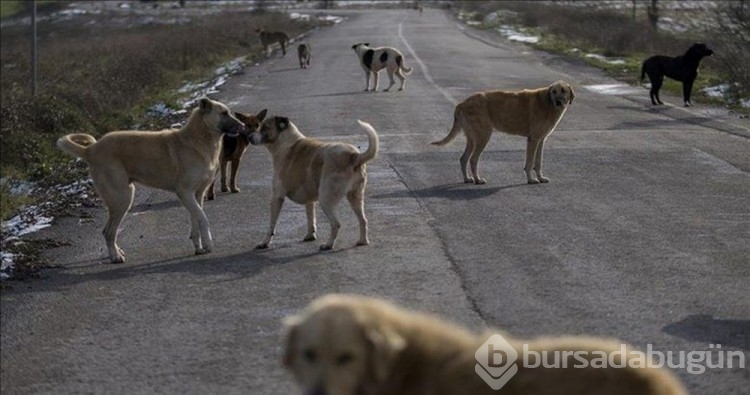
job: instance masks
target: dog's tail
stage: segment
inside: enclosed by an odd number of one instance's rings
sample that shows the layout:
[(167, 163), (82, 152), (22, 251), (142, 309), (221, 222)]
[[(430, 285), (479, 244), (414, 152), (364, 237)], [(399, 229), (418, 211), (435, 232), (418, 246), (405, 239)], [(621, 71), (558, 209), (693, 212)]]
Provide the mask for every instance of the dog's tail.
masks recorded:
[(396, 58), (396, 62), (399, 67), (403, 72), (404, 74), (409, 75), (412, 71), (413, 69), (404, 65), (403, 60), (403, 56), (397, 54)]
[(645, 72), (646, 66), (646, 62), (644, 61), (642, 65), (640, 78), (640, 82), (643, 83), (644, 79), (645, 79), (646, 71)]
[(459, 118), (461, 117), (461, 107), (460, 105), (456, 107), (454, 114), (454, 120), (453, 125), (449, 133), (446, 137), (441, 140), (430, 143), (437, 146), (443, 146), (453, 141), (458, 135), (461, 130)]
[(68, 134), (58, 139), (56, 144), (58, 148), (67, 153), (82, 159), (87, 160), (88, 148), (96, 142), (96, 139), (92, 136), (88, 134)]
[(358, 120), (359, 125), (365, 130), (368, 136), (368, 146), (367, 150), (363, 153), (359, 154), (355, 160), (354, 167), (356, 168), (362, 165), (375, 158), (378, 152), (379, 146), (379, 139), (378, 135), (376, 131), (369, 123)]

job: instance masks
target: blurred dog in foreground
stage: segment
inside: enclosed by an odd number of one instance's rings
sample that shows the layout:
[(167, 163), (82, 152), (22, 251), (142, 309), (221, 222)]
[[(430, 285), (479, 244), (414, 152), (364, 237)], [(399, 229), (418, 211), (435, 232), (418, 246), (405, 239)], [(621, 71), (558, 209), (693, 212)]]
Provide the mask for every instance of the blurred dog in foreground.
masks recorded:
[(362, 154), (353, 145), (341, 143), (326, 143), (304, 136), (287, 117), (275, 116), (265, 120), (259, 130), (250, 135), (250, 142), (254, 145), (265, 145), (272, 156), (274, 171), (272, 194), (270, 227), (266, 239), (255, 248), (260, 249), (268, 248), (274, 235), (277, 221), (285, 198), (306, 206), (308, 225), (308, 231), (303, 241), (312, 241), (316, 239), (315, 205), (318, 200), (331, 225), (331, 233), (328, 242), (320, 246), (320, 250), (329, 250), (333, 248), (341, 224), (336, 216), (335, 209), (340, 200), (346, 197), (359, 222), (360, 236), (357, 245), (369, 245), (367, 220), (364, 211), (364, 195), (366, 183), (366, 163), (375, 158), (378, 152), (379, 140), (375, 129), (368, 123), (357, 121), (367, 134), (369, 143), (367, 150)]
[[(596, 352), (610, 353), (620, 351), (623, 346), (619, 341), (582, 337), (541, 338), (524, 341), (503, 335), (509, 345), (522, 357), (525, 348), (540, 354), (545, 351), (563, 353), (568, 368), (525, 367), (520, 361), (507, 363), (518, 370), (497, 393), (474, 370), (482, 368), (477, 365), (476, 353), (489, 337), (475, 334), (434, 317), (405, 310), (384, 301), (354, 295), (329, 295), (313, 301), (301, 314), (285, 319), (283, 363), (292, 373), (305, 394), (327, 395), (493, 395), (498, 393), (506, 395), (634, 395), (685, 395), (685, 389), (669, 370), (652, 367), (643, 359), (629, 352), (613, 361), (619, 366), (624, 363), (624, 367), (592, 367), (591, 359), (601, 358)], [(573, 368), (586, 361), (587, 367)]]
[[(230, 136), (225, 134), (222, 140), (222, 144), (219, 167), (220, 171), (220, 184), (221, 192), (228, 192), (237, 193), (241, 190), (237, 187), (236, 180), (239, 169), (240, 162), (249, 144), (249, 139), (245, 136)], [(266, 116), (267, 110), (264, 109), (257, 114), (253, 114), (236, 112), (234, 114), (245, 126), (248, 133), (251, 133), (259, 128), (261, 123)], [(215, 196), (214, 188), (215, 180), (209, 186), (206, 198), (209, 200), (213, 200)], [(231, 161), (231, 173), (229, 187), (227, 184), (227, 166)]]
[(647, 74), (651, 83), (650, 94), (650, 98), (653, 105), (663, 104), (659, 97), (659, 91), (662, 85), (665, 76), (683, 83), (683, 96), (685, 108), (691, 106), (690, 96), (694, 82), (697, 77), (697, 70), (702, 59), (713, 55), (713, 50), (709, 49), (705, 44), (699, 43), (695, 43), (683, 55), (675, 57), (661, 56), (662, 55), (653, 56), (645, 60), (642, 66), (640, 81), (643, 81)]
[(115, 263), (124, 263), (124, 254), (117, 244), (118, 227), (131, 206), (135, 189), (133, 182), (175, 193), (191, 215), (190, 237), (195, 247), (195, 254), (204, 254), (212, 251), (212, 241), (208, 220), (202, 208), (205, 191), (213, 181), (219, 162), (221, 140), (223, 135), (236, 136), (245, 132), (245, 127), (224, 104), (202, 97), (183, 128), (158, 131), (118, 131), (108, 133), (98, 140), (87, 134), (70, 134), (62, 137), (56, 142), (59, 149), (82, 159), (88, 163), (95, 188), (108, 209), (109, 219), (103, 231), (111, 261)]
[[(465, 183), (485, 184), (486, 180), (480, 177), (477, 169), (478, 161), (494, 130), (514, 135), (527, 137), (526, 160), (524, 168), (528, 184), (546, 183), (550, 180), (542, 175), (542, 159), (544, 142), (554, 129), (575, 97), (571, 85), (563, 81), (558, 81), (547, 87), (532, 90), (512, 91), (487, 91), (474, 94), (457, 105), (454, 112), (454, 120), (452, 128), (445, 138), (431, 144), (441, 146), (451, 143), (462, 129), (466, 137), (466, 147), (460, 159), (461, 170)], [(466, 165), (470, 163), (472, 175), (470, 176)]]

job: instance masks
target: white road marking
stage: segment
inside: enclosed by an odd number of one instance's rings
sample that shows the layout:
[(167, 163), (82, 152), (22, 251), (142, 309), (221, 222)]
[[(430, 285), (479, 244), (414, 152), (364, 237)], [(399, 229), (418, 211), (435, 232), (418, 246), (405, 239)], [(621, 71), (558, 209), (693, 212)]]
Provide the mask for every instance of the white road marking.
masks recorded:
[(403, 23), (398, 24), (398, 33), (399, 37), (417, 62), (422, 70), (426, 80), (438, 90), (451, 104), (455, 105), (458, 103), (456, 99), (451, 96), (447, 91), (436, 83), (430, 73), (428, 68), (415, 52), (404, 36), (402, 30)]

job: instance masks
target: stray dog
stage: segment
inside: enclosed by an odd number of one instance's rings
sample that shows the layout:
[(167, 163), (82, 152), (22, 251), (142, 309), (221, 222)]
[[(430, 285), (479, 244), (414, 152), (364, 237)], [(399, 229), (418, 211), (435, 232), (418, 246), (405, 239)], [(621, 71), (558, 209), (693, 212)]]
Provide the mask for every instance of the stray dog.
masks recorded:
[(299, 62), (300, 64), (300, 68), (309, 68), (311, 57), (312, 56), (311, 51), (309, 44), (300, 44), (297, 48)]
[[(491, 334), (478, 335), (429, 315), (408, 311), (381, 300), (352, 295), (327, 295), (312, 302), (301, 314), (285, 319), (283, 365), (292, 372), (305, 394), (355, 395), (360, 394), (415, 395), (492, 395), (497, 393), (477, 372), (485, 370), (477, 364), (481, 349), (489, 348), (487, 364), (496, 369), (502, 368), (499, 375), (510, 374), (499, 393), (506, 395), (687, 395), (686, 391), (677, 378), (668, 370), (654, 367), (643, 354), (633, 353), (631, 348), (618, 341), (585, 337), (555, 337), (520, 340), (502, 333), (506, 344), (494, 349), (495, 343), (485, 344)], [(544, 355), (552, 355), (568, 367), (554, 368), (545, 367), (551, 358)], [(515, 350), (519, 358), (506, 363), (509, 350)], [(598, 363), (606, 354), (613, 365)], [(497, 364), (498, 356), (506, 356)]]
[[(227, 192), (231, 189), (231, 193), (237, 193), (241, 191), (236, 184), (236, 180), (240, 162), (244, 153), (249, 145), (249, 142), (246, 136), (231, 136), (224, 134), (222, 141), (222, 145), (219, 168), (221, 175), (221, 192)], [(238, 112), (234, 113), (235, 117), (243, 123), (249, 133), (258, 129), (265, 116), (268, 111), (264, 109), (256, 115), (252, 114), (245, 114)], [(212, 182), (209, 187), (206, 198), (209, 200), (213, 200), (215, 196), (214, 189), (214, 182)], [(227, 166), (231, 161), (231, 175), (229, 187), (227, 185)]]
[(697, 76), (697, 71), (701, 60), (705, 57), (712, 56), (714, 52), (704, 44), (700, 43), (694, 43), (682, 56), (672, 57), (658, 55), (650, 57), (643, 62), (640, 79), (642, 82), (647, 74), (651, 83), (650, 94), (650, 98), (653, 105), (663, 104), (659, 97), (659, 91), (663, 83), (664, 76), (683, 82), (683, 97), (685, 107), (693, 106), (690, 99), (693, 84)]
[(155, 188), (175, 192), (191, 216), (190, 238), (195, 246), (195, 255), (209, 253), (212, 249), (212, 241), (208, 220), (202, 208), (205, 191), (213, 180), (218, 166), (221, 140), (223, 135), (235, 136), (245, 132), (245, 127), (224, 104), (202, 97), (197, 108), (193, 110), (185, 126), (180, 129), (172, 129), (152, 132), (136, 131), (122, 131), (110, 132), (98, 140), (87, 134), (71, 134), (61, 137), (56, 143), (60, 149), (87, 162), (95, 187), (108, 209), (109, 218), (103, 232), (108, 247), (110, 260), (114, 263), (124, 263), (124, 254), (117, 244), (118, 227), (131, 206), (135, 189), (134, 182)]
[(352, 48), (357, 55), (359, 59), (366, 76), (366, 87), (364, 91), (369, 91), (370, 74), (372, 74), (374, 82), (372, 91), (376, 91), (378, 87), (378, 81), (379, 71), (386, 68), (390, 81), (390, 85), (383, 91), (389, 91), (391, 87), (396, 83), (393, 78), (394, 74), (399, 78), (401, 83), (399, 91), (403, 91), (405, 83), (405, 78), (404, 74), (408, 75), (412, 72), (412, 68), (405, 67), (403, 55), (396, 49), (388, 47), (370, 48), (368, 43), (360, 43), (352, 46)]
[(340, 226), (335, 211), (336, 205), (345, 195), (359, 221), (360, 235), (357, 245), (369, 245), (367, 222), (364, 211), (364, 195), (366, 183), (366, 163), (375, 158), (378, 151), (379, 141), (377, 133), (371, 125), (361, 121), (357, 121), (367, 132), (369, 144), (367, 150), (362, 154), (352, 145), (341, 143), (324, 143), (314, 139), (305, 137), (286, 117), (274, 116), (264, 121), (260, 129), (249, 136), (252, 145), (265, 145), (273, 157), (274, 176), (272, 193), (270, 226), (266, 239), (255, 248), (260, 249), (268, 248), (275, 231), (277, 220), (285, 198), (306, 206), (308, 225), (308, 231), (303, 241), (312, 241), (316, 239), (315, 201), (320, 201), (321, 208), (331, 222), (331, 232), (328, 242), (320, 246), (320, 250), (329, 250), (333, 248)]
[[(493, 130), (515, 135), (527, 137), (527, 144), (525, 170), (529, 184), (546, 183), (550, 180), (542, 175), (542, 155), (545, 139), (551, 134), (575, 96), (571, 85), (563, 81), (558, 81), (547, 87), (532, 90), (512, 91), (488, 91), (475, 93), (456, 106), (454, 114), (454, 122), (451, 130), (445, 138), (431, 144), (441, 146), (451, 143), (462, 129), (467, 139), (465, 151), (460, 159), (461, 170), (466, 183), (486, 184), (486, 180), (480, 177), (477, 170), (479, 157), (489, 141)], [(469, 175), (466, 163), (470, 163), (473, 177)]]
[(279, 44), (282, 50), (282, 56), (285, 56), (286, 52), (286, 46), (289, 40), (288, 34), (281, 32), (265, 32), (262, 28), (258, 28), (255, 30), (259, 37), (260, 42), (266, 55), (266, 57), (270, 56), (270, 46), (275, 43)]

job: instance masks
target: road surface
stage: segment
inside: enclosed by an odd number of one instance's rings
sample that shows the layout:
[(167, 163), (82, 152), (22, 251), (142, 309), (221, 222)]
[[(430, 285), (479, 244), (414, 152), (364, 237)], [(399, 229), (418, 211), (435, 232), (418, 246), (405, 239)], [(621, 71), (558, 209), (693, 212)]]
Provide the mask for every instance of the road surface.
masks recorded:
[[(461, 27), (451, 16), (438, 10), (414, 11), (350, 11), (342, 24), (316, 31), (307, 38), (314, 51), (311, 68), (300, 71), (295, 55), (273, 58), (230, 80), (216, 97), (242, 112), (268, 108), (270, 113), (288, 116), (308, 136), (366, 147), (367, 138), (354, 120), (370, 121), (381, 135), (381, 155), (369, 165), (366, 212), (370, 222), (371, 246), (354, 248), (358, 235), (355, 217), (343, 203), (339, 211), (343, 224), (336, 252), (319, 253), (316, 243), (300, 243), (305, 231), (304, 208), (288, 202), (282, 212), (273, 248), (259, 253), (252, 248), (266, 235), (272, 166), (266, 149), (251, 147), (242, 164), (238, 194), (221, 194), (206, 206), (216, 246), (212, 254), (193, 257), (187, 213), (170, 194), (140, 189), (135, 207), (123, 224), (120, 243), (128, 259), (124, 265), (103, 264), (106, 254), (100, 231), (106, 218), (103, 209), (93, 210), (94, 221), (66, 218), (41, 235), (70, 241), (72, 245), (49, 252), (63, 268), (45, 271), (43, 279), (18, 285), (2, 294), (2, 393), (200, 393), (287, 394), (295, 391), (289, 375), (280, 368), (280, 320), (328, 292), (350, 292), (388, 298), (416, 309), (426, 310), (473, 328), (497, 327), (521, 337), (549, 334), (588, 334), (620, 338), (645, 350), (648, 344), (661, 351), (709, 350), (709, 344), (721, 344), (724, 350), (750, 351), (750, 209), (750, 157), (749, 124), (703, 108), (651, 107), (644, 88), (603, 95), (596, 86), (616, 83), (590, 67)], [(552, 183), (528, 186), (523, 171), (525, 139), (496, 133), (479, 163), (488, 185), (463, 185), (458, 163), (464, 137), (444, 148), (428, 145), (449, 131), (455, 102), (480, 89), (543, 87), (560, 78), (569, 81), (578, 89), (576, 99), (546, 145), (545, 172)], [(404, 92), (364, 93), (362, 71), (350, 46), (359, 42), (399, 47), (413, 70)], [(734, 394), (747, 391), (750, 375), (735, 364), (735, 369), (712, 369), (699, 376), (675, 369), (693, 394)], [(328, 223), (319, 212), (319, 236), (327, 235)]]

